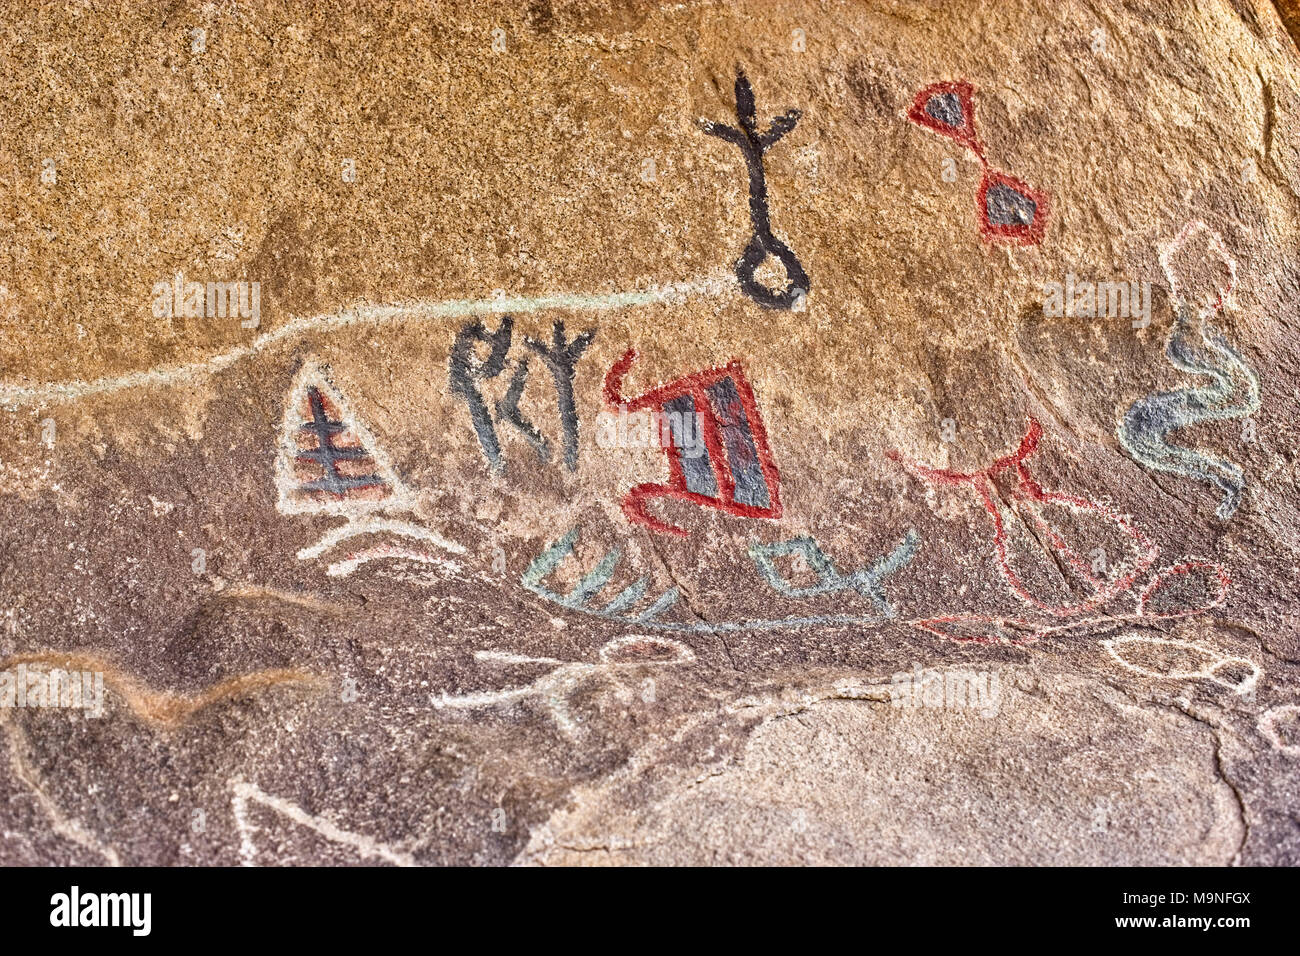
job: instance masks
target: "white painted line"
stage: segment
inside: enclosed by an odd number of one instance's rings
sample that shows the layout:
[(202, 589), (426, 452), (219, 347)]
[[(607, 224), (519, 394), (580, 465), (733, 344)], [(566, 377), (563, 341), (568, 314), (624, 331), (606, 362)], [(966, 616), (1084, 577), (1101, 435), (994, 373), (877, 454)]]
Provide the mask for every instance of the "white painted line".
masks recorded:
[(342, 541), (358, 536), (370, 534), (390, 533), (424, 541), (456, 554), (466, 554), (465, 546), (448, 539), (427, 528), (409, 522), (379, 517), (355, 518), (325, 533), (323, 537), (313, 545), (300, 549), (296, 556), (301, 560), (318, 557)]
[(292, 821), (313, 830), (329, 841), (355, 849), (363, 858), (377, 857), (397, 866), (412, 867), (418, 865), (410, 855), (393, 849), (366, 836), (343, 830), (321, 816), (312, 816), (294, 804), (265, 793), (255, 785), (239, 780), (232, 780), (229, 785), (232, 792), (232, 810), (240, 837), (240, 856), (244, 866), (256, 866), (256, 847), (252, 840), (252, 834), (257, 828), (247, 820), (247, 801), (252, 800), (287, 817)]
[(209, 376), (251, 356), (309, 332), (328, 331), (356, 325), (381, 325), (501, 313), (524, 313), (553, 310), (600, 311), (680, 301), (690, 296), (722, 296), (736, 290), (735, 277), (726, 272), (683, 282), (654, 286), (644, 291), (627, 291), (601, 294), (565, 293), (533, 297), (500, 297), (425, 301), (398, 305), (364, 305), (332, 314), (294, 319), (248, 344), (234, 347), (198, 362), (160, 367), (92, 380), (75, 379), (36, 385), (0, 384), (0, 405), (12, 411), (20, 407), (72, 401), (134, 388), (171, 386)]

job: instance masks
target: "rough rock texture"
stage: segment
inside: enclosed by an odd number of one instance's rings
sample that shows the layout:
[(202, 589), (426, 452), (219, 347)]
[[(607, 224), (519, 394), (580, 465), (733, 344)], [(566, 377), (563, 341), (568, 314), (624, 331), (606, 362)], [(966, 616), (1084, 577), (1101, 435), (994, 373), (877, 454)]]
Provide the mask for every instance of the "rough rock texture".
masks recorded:
[[(1300, 289), (1300, 60), (1296, 10), (1256, 0), (1061, 3), (540, 1), (524, 4), (129, 5), (124, 9), (10, 7), (0, 18), (0, 477), (0, 667), (38, 688), (54, 668), (102, 675), (102, 717), (65, 707), (0, 706), (0, 863), (1300, 863), (1300, 659), (1296, 385)], [(698, 458), (657, 446), (617, 410), (664, 383), (647, 408), (696, 411)], [(246, 310), (220, 309), (207, 284), (243, 281)], [(1087, 284), (1118, 283), (1102, 305), (1079, 297)]]

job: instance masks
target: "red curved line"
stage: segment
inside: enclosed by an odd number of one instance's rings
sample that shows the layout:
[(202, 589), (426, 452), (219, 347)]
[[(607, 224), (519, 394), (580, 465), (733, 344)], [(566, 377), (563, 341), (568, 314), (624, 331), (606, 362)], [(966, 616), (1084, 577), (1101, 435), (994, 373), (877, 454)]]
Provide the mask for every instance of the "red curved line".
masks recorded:
[(714, 497), (658, 483), (643, 483), (630, 489), (624, 497), (622, 508), (625, 515), (634, 523), (641, 524), (657, 531), (687, 537), (690, 533), (650, 514), (646, 506), (650, 500), (664, 497), (696, 504), (742, 517), (776, 519), (782, 517), (782, 508), (779, 501), (775, 501), (767, 508), (733, 502), (721, 502)]
[[(1037, 641), (1043, 631), (1034, 623), (1018, 619), (998, 617), (974, 613), (958, 613), (936, 617), (912, 620), (908, 624), (940, 637), (960, 643), (992, 644), (1003, 640), (1014, 647)], [(938, 627), (945, 624), (966, 624), (993, 625), (1005, 633), (996, 636), (959, 636)], [(1026, 632), (1023, 637), (1013, 638), (1006, 636), (1008, 625), (1014, 625), (1024, 628)]]
[(622, 509), (625, 515), (632, 523), (644, 525), (654, 531), (685, 537), (689, 536), (689, 532), (666, 522), (650, 514), (645, 507), (653, 492), (653, 497), (681, 497), (684, 493), (667, 486), (651, 483), (645, 483), (632, 487), (625, 496), (622, 505)]
[(963, 473), (948, 469), (938, 469), (923, 465), (905, 456), (898, 450), (890, 450), (886, 455), (892, 460), (898, 461), (924, 477), (935, 482), (946, 484), (973, 483), (982, 478), (988, 478), (994, 473), (1016, 465), (1019, 469), (1022, 483), (1030, 485), (1040, 493), (1041, 489), (1020, 465), (1027, 458), (1035, 452), (1043, 431), (1040, 422), (1031, 416), (1028, 420), (1027, 430), (1015, 452), (996, 459), (986, 468), (970, 473)]
[(612, 365), (605, 375), (603, 383), (603, 396), (606, 403), (611, 406), (616, 407), (627, 404), (621, 393), (622, 381), (639, 355), (635, 348), (629, 348), (617, 362)]

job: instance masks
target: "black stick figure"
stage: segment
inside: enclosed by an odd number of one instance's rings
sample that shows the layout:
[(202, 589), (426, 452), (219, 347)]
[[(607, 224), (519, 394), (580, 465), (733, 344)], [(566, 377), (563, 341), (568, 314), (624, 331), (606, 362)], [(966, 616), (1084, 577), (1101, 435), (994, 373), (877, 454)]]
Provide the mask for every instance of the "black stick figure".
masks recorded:
[[(739, 128), (708, 121), (700, 121), (703, 132), (734, 144), (741, 149), (747, 163), (750, 197), (749, 204), (753, 235), (735, 269), (743, 291), (762, 306), (789, 310), (805, 296), (810, 288), (810, 280), (794, 252), (772, 234), (762, 154), (793, 129), (802, 113), (793, 107), (774, 119), (763, 134), (757, 131), (755, 98), (751, 85), (743, 71), (738, 68), (735, 86), (736, 110)], [(781, 262), (789, 281), (784, 291), (773, 291), (755, 280), (755, 269), (769, 254)]]
[[(489, 334), (478, 319), (467, 324), (458, 332), (450, 353), (449, 361), (450, 385), (452, 392), (464, 400), (469, 410), (472, 424), (493, 474), (500, 474), (504, 468), (500, 445), (489, 409), (476, 384), (477, 381), (494, 378), (504, 370), (513, 330), (513, 317), (505, 314), (497, 331)], [(485, 343), (490, 349), (488, 357), (481, 362), (475, 357), (474, 347), (476, 343)]]
[(557, 393), (557, 405), (562, 427), (565, 463), (570, 471), (576, 471), (578, 460), (578, 420), (574, 389), (574, 381), (577, 362), (595, 337), (595, 329), (583, 332), (572, 341), (566, 340), (564, 322), (557, 319), (553, 325), (552, 343), (548, 345), (530, 337), (525, 337), (525, 345), (537, 354), (553, 376)]
[[(449, 356), (449, 379), (451, 391), (465, 401), (469, 410), (472, 424), (492, 473), (500, 476), (505, 468), (501, 446), (488, 404), (476, 383), (495, 378), (505, 370), (513, 334), (513, 317), (505, 314), (497, 331), (489, 333), (478, 319), (468, 323), (458, 332)], [(578, 436), (579, 426), (574, 387), (577, 363), (594, 338), (596, 329), (587, 330), (570, 341), (566, 336), (564, 322), (555, 320), (550, 344), (525, 336), (525, 346), (538, 356), (554, 379), (563, 438), (564, 462), (569, 471), (576, 471), (579, 453)], [(494, 404), (498, 421), (513, 425), (526, 437), (544, 463), (550, 460), (551, 444), (518, 407), (527, 383), (528, 362), (517, 361), (505, 395)], [(474, 351), (476, 344), (486, 344), (490, 349), (488, 357), (480, 361)]]

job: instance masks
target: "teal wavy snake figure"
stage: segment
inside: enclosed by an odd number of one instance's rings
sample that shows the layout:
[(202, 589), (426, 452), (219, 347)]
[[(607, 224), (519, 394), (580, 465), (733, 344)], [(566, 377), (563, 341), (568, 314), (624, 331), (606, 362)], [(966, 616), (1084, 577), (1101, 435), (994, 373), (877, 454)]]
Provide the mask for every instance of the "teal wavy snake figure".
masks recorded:
[[(1215, 514), (1222, 520), (1230, 519), (1241, 503), (1246, 482), (1242, 468), (1236, 464), (1198, 449), (1169, 443), (1168, 436), (1176, 430), (1206, 422), (1248, 417), (1260, 409), (1260, 386), (1257, 374), (1211, 323), (1208, 317), (1221, 308), (1231, 284), (1213, 305), (1196, 314), (1183, 299), (1167, 259), (1192, 233), (1206, 228), (1202, 223), (1190, 223), (1161, 257), (1169, 278), (1176, 317), (1164, 351), (1171, 364), (1180, 371), (1208, 379), (1208, 384), (1155, 393), (1135, 401), (1126, 412), (1117, 429), (1117, 437), (1127, 453), (1147, 468), (1199, 480), (1217, 487), (1223, 495)], [(1211, 245), (1217, 245), (1232, 272), (1236, 270), (1216, 234)]]

